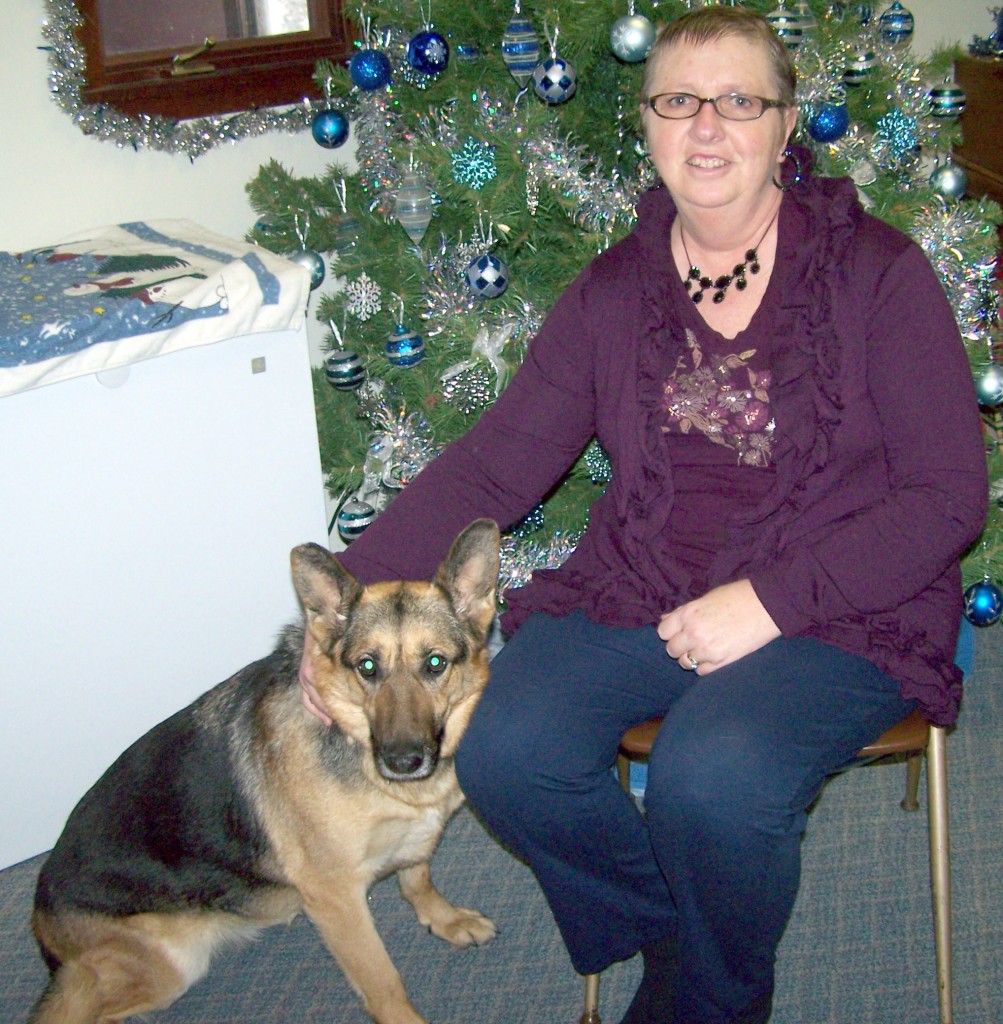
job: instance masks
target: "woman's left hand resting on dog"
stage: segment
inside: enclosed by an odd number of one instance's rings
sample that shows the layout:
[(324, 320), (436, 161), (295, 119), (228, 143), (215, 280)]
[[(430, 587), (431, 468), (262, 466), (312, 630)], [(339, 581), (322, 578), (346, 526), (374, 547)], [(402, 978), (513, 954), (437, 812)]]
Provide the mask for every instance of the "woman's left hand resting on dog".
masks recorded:
[(305, 649), (300, 664), (299, 674), (302, 702), (305, 708), (312, 714), (318, 718), (327, 726), (331, 726), (334, 720), (324, 711), (320, 697), (314, 685), (310, 660), (306, 656)]
[(691, 660), (696, 663), (695, 673), (703, 675), (736, 661), (780, 636), (781, 632), (760, 601), (750, 581), (742, 579), (715, 587), (700, 597), (680, 605), (659, 619), (657, 631), (660, 638), (665, 641), (668, 655), (680, 662), (681, 667), (689, 669)]

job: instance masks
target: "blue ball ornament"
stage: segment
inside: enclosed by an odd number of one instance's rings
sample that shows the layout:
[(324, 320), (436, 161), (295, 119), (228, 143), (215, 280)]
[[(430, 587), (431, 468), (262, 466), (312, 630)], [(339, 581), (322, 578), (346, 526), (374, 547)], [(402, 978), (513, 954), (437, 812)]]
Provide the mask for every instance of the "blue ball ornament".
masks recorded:
[(850, 124), (849, 112), (845, 104), (839, 103), (823, 103), (808, 120), (808, 132), (814, 140), (821, 143), (831, 143), (842, 137), (848, 129)]
[(880, 34), (884, 40), (895, 45), (907, 43), (913, 34), (914, 28), (914, 18), (911, 12), (902, 6), (899, 0), (895, 0), (889, 8), (881, 14), (878, 21)]
[(327, 381), (336, 389), (344, 391), (353, 390), (361, 385), (366, 375), (365, 369), (358, 354), (350, 350), (340, 349), (333, 352), (326, 361), (325, 374)]
[(352, 82), (358, 87), (366, 91), (374, 91), (389, 85), (392, 79), (392, 69), (390, 60), (385, 53), (371, 49), (358, 50), (352, 57), (349, 66), (349, 71)]
[(508, 285), (509, 272), (507, 265), (491, 252), (485, 253), (471, 261), (466, 270), (466, 278), (468, 287), (474, 295), (485, 298), (491, 298), (499, 296), (504, 292)]
[(327, 109), (319, 111), (314, 115), (311, 124), (311, 130), (314, 140), (324, 148), (338, 148), (347, 140), (349, 133), (349, 121), (346, 115), (340, 110)]
[(385, 350), (388, 361), (395, 367), (404, 368), (412, 367), (421, 362), (425, 355), (423, 338), (416, 332), (409, 329), (403, 324), (398, 324), (392, 333), (387, 336)]
[(994, 625), (1003, 613), (1003, 593), (987, 576), (985, 579), (969, 586), (964, 592), (963, 608), (966, 619), (975, 626), (984, 627)]
[(412, 36), (408, 44), (407, 53), (407, 62), (416, 70), (426, 75), (438, 75), (446, 68), (449, 54), (449, 47), (445, 37), (430, 29), (423, 29)]
[(551, 105), (560, 104), (570, 99), (576, 91), (576, 72), (573, 66), (562, 58), (556, 55), (548, 58), (537, 65), (532, 75), (534, 90), (539, 97)]
[(337, 515), (336, 521), (338, 532), (343, 541), (347, 544), (363, 533), (376, 517), (376, 512), (372, 505), (352, 496), (342, 506)]

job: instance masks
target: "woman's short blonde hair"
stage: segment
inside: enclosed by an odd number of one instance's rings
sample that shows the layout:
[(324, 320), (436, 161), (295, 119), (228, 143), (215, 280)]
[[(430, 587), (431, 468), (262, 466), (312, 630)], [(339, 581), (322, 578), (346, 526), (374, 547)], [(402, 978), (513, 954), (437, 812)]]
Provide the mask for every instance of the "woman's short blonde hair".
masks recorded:
[(762, 44), (767, 53), (777, 91), (777, 99), (788, 108), (796, 105), (796, 73), (785, 44), (777, 35), (769, 21), (758, 13), (739, 7), (712, 6), (693, 10), (662, 26), (647, 58), (642, 84), (642, 100), (648, 99), (654, 77), (661, 59), (670, 48), (678, 43), (696, 45), (718, 40), (724, 37), (737, 36)]

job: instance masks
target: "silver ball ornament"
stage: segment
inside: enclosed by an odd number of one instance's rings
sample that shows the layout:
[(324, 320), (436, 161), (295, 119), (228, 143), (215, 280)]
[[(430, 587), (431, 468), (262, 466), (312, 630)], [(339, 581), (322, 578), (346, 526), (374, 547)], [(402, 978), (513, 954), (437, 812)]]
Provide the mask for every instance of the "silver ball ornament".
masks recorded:
[(979, 404), (990, 407), (995, 407), (1003, 404), (1003, 367), (996, 363), (991, 363), (975, 381), (977, 397)]
[(304, 248), (288, 256), (291, 261), (305, 267), (310, 273), (310, 290), (316, 289), (323, 281), (325, 276), (325, 267), (323, 258), (314, 250)]
[(633, 14), (617, 18), (610, 31), (610, 45), (615, 57), (627, 63), (635, 63), (645, 60), (655, 39), (656, 31), (651, 21), (642, 15)]
[(952, 161), (948, 161), (938, 165), (931, 174), (929, 179), (931, 187), (942, 196), (949, 199), (960, 199), (964, 197), (968, 184), (968, 177), (964, 169)]

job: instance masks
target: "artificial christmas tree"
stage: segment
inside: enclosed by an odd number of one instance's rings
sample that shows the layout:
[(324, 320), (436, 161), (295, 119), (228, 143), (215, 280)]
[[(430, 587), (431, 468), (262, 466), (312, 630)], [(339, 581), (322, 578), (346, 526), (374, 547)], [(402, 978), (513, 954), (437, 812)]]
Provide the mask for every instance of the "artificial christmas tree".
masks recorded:
[[(544, 316), (569, 281), (592, 257), (630, 230), (637, 196), (655, 182), (639, 134), (638, 100), (643, 66), (656, 26), (695, 5), (602, 0), (478, 5), (439, 0), (434, 10), (403, 1), (368, 5), (359, 15), (359, 48), (349, 67), (318, 67), (330, 108), (347, 117), (356, 147), (357, 171), (333, 162), (323, 179), (298, 179), (273, 161), (247, 187), (259, 219), (251, 236), (278, 252), (326, 252), (343, 287), (316, 300), (316, 317), (330, 328), (331, 360), (315, 377), (323, 463), (331, 492), (344, 499), (339, 522), (348, 541), (449, 441), (465, 432), (499, 394)], [(797, 141), (812, 150), (818, 173), (852, 176), (869, 210), (915, 237), (938, 270), (970, 352), (986, 423), (992, 478), (1003, 477), (999, 451), (1003, 380), (992, 345), (997, 306), (993, 278), (999, 208), (987, 200), (963, 201), (965, 174), (950, 158), (965, 94), (951, 82), (952, 53), (944, 51), (920, 63), (908, 46), (913, 17), (899, 2), (877, 11), (870, 3), (746, 3), (766, 14), (793, 53), (799, 76)], [(610, 472), (603, 452), (593, 443), (544, 505), (513, 530), (503, 556), (503, 586), (524, 583), (533, 569), (564, 560)], [(996, 585), (1003, 576), (1003, 512), (995, 506), (983, 538), (966, 561), (966, 582)]]

